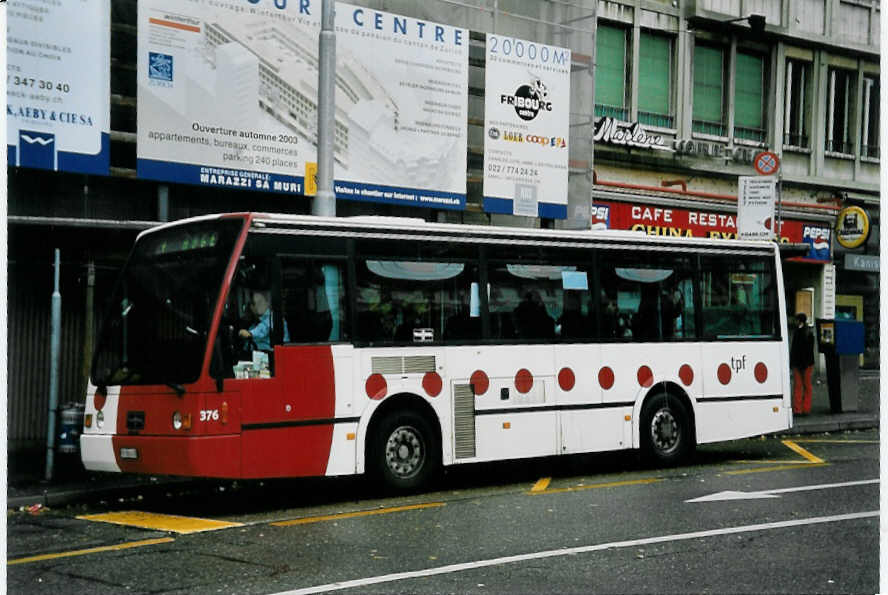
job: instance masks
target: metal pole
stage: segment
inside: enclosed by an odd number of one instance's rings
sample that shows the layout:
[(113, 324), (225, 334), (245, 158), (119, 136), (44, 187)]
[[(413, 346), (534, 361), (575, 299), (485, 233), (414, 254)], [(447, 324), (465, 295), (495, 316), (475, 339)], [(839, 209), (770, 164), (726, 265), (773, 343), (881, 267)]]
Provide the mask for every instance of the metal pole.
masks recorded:
[(169, 221), (169, 185), (162, 184), (157, 187), (157, 213), (158, 221), (165, 222)]
[(321, 29), (319, 36), (318, 75), (318, 119), (317, 142), (318, 182), (317, 193), (312, 202), (312, 214), (318, 216), (336, 217), (336, 201), (333, 184), (335, 114), (336, 48), (334, 26), (335, 0), (323, 0)]
[(54, 455), (56, 424), (56, 416), (58, 407), (59, 379), (59, 366), (61, 323), (61, 297), (59, 289), (60, 257), (60, 250), (55, 248), (54, 289), (51, 300), (51, 350), (48, 424), (45, 480), (50, 481), (53, 477)]
[(590, 78), (589, 91), (592, 103), (591, 108), (591, 121), (592, 129), (590, 133), (589, 166), (589, 180), (590, 184), (588, 213), (588, 225), (590, 229), (592, 225), (592, 206), (595, 200), (594, 195), (595, 186), (594, 181), (594, 135), (596, 123), (595, 108), (595, 81), (597, 53), (597, 29), (598, 25), (597, 14), (597, 8), (598, 2), (594, 1), (591, 5), (591, 19), (593, 27), (592, 32), (591, 43), (590, 69), (589, 74)]

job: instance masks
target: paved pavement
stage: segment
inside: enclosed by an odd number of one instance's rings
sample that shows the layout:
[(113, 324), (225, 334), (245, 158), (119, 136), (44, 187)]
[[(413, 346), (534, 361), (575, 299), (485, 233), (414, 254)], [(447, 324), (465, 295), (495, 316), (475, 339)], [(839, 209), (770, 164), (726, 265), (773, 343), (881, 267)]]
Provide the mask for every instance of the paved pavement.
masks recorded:
[[(45, 452), (22, 456), (10, 456), (7, 481), (7, 508), (17, 509), (34, 505), (59, 506), (89, 498), (93, 499), (106, 495), (110, 498), (123, 492), (139, 491), (144, 492), (169, 489), (174, 484), (186, 484), (192, 480), (167, 477), (132, 476), (111, 473), (91, 473), (84, 471), (77, 456), (57, 455), (54, 480), (48, 482), (43, 480)], [(878, 428), (880, 419), (880, 377), (877, 371), (860, 371), (858, 410), (853, 412), (832, 413), (825, 380), (815, 381), (811, 414), (795, 417), (793, 427), (781, 433), (787, 435), (812, 434)]]

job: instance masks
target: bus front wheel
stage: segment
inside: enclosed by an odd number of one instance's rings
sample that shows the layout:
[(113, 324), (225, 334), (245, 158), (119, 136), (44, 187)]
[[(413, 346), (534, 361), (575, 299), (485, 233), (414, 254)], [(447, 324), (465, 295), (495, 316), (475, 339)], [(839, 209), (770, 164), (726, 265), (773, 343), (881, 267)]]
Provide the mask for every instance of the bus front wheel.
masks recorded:
[(434, 433), (424, 417), (412, 411), (404, 411), (389, 414), (381, 421), (376, 431), (371, 456), (371, 463), (376, 477), (385, 487), (399, 491), (412, 491), (424, 487), (431, 481), (438, 468), (437, 446)]
[(687, 409), (680, 399), (665, 392), (652, 397), (645, 402), (641, 412), (640, 431), (641, 446), (643, 453), (650, 461), (660, 465), (674, 465), (686, 459), (694, 449), (694, 439), (691, 433), (691, 426)]

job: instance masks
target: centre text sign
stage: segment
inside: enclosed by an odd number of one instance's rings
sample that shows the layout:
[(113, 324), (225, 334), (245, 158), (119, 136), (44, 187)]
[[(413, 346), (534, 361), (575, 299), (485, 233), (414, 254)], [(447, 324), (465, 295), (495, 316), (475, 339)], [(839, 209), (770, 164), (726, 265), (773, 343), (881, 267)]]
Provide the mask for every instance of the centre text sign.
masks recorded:
[[(318, 41), (322, 0), (291, 2), (220, 2), (216, 0), (147, 0), (139, 2), (138, 33), (138, 175), (143, 178), (304, 195), (307, 164), (317, 163)], [(461, 210), (465, 206), (469, 35), (465, 29), (336, 2), (336, 68), (334, 156), (334, 188), (337, 198)]]

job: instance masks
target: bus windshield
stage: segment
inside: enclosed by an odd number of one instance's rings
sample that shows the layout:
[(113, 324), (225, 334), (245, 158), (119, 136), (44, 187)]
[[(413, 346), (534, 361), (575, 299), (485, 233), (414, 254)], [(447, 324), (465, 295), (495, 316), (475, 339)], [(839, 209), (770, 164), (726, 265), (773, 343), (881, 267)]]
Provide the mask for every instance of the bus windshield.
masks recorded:
[(213, 311), (238, 234), (243, 224), (242, 218), (199, 222), (185, 226), (174, 226), (144, 235), (138, 240), (117, 284), (105, 315), (94, 358), (91, 376), (94, 385), (182, 384), (197, 381), (206, 347)]

